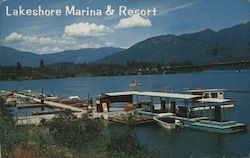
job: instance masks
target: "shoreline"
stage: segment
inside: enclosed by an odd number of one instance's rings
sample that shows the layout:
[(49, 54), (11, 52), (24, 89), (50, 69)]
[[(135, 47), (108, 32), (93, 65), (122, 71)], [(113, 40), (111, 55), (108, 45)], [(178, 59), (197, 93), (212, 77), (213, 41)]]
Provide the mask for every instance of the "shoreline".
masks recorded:
[(25, 81), (42, 80), (48, 80), (61, 79), (74, 78), (91, 77), (119, 77), (140, 76), (157, 75), (166, 75), (183, 74), (190, 74), (194, 73), (209, 72), (217, 72), (224, 71), (235, 72), (250, 71), (250, 68), (246, 69), (243, 69), (239, 71), (238, 69), (214, 69), (216, 70), (211, 69), (200, 71), (189, 71), (181, 72), (165, 73), (160, 73), (144, 74), (140, 74), (118, 75), (90, 75), (76, 76), (60, 77), (44, 78), (32, 78), (26, 79), (4, 80), (0, 80), (0, 82), (17, 81)]
[(246, 60), (237, 61), (220, 63), (197, 65), (171, 65), (151, 63), (133, 63), (125, 65), (117, 64), (77, 64), (69, 63), (67, 64), (63, 63), (48, 65), (43, 65), (43, 64), (39, 67), (29, 67), (23, 66), (18, 62), (16, 66), (12, 66), (6, 67), (0, 66), (0, 81), (14, 81), (33, 80), (37, 80), (58, 79), (72, 77), (91, 77), (114, 76), (134, 76), (149, 75), (170, 74), (193, 73), (198, 73), (211, 70), (221, 71), (226, 70), (230, 70), (240, 72), (243, 70), (250, 70), (250, 61)]

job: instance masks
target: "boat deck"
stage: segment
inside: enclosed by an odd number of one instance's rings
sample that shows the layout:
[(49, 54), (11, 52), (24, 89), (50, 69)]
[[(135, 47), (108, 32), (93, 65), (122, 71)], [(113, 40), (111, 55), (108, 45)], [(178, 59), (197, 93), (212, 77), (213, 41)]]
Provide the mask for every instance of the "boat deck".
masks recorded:
[(203, 120), (195, 123), (192, 123), (191, 127), (197, 129), (199, 129), (213, 132), (222, 133), (231, 133), (245, 131), (247, 127), (246, 128), (246, 124), (238, 123), (234, 121), (223, 122), (219, 122)]

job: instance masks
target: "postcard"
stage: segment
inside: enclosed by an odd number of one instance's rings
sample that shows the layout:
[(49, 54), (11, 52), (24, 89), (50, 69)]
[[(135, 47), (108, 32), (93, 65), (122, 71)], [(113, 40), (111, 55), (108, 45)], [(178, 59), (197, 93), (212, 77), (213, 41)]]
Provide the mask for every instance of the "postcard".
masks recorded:
[(249, 130), (250, 118), (250, 6), (249, 0), (130, 0), (0, 0), (0, 139), (0, 158), (35, 158), (44, 157), (53, 158), (98, 157), (145, 158), (216, 157), (250, 157), (250, 134)]

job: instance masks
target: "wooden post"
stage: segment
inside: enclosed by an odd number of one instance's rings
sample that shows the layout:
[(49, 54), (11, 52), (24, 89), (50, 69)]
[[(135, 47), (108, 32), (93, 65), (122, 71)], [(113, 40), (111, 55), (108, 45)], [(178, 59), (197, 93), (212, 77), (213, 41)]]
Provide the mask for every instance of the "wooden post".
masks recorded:
[(154, 108), (153, 97), (151, 97), (151, 112), (153, 113), (154, 112)]
[(1, 145), (0, 143), (0, 158), (2, 158)]

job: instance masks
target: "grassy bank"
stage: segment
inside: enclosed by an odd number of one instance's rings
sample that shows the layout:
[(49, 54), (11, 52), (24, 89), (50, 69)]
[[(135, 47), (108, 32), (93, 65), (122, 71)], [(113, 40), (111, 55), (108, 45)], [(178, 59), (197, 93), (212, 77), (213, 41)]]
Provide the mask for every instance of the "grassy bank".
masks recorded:
[(41, 126), (16, 126), (15, 121), (12, 117), (11, 113), (5, 106), (5, 104), (2, 98), (0, 98), (0, 135), (1, 155), (5, 158), (31, 158), (38, 157), (44, 158), (48, 157), (59, 158), (86, 158), (125, 157), (123, 158), (132, 157), (144, 158), (155, 157), (159, 157), (159, 153), (148, 149), (148, 148), (140, 144), (139, 142), (133, 134), (129, 126), (126, 127), (122, 130), (117, 131), (115, 130), (107, 130), (107, 128), (103, 126), (102, 120), (96, 119), (91, 119), (88, 114), (83, 114), (82, 117), (78, 118), (69, 111), (64, 111), (48, 122), (43, 121)]

